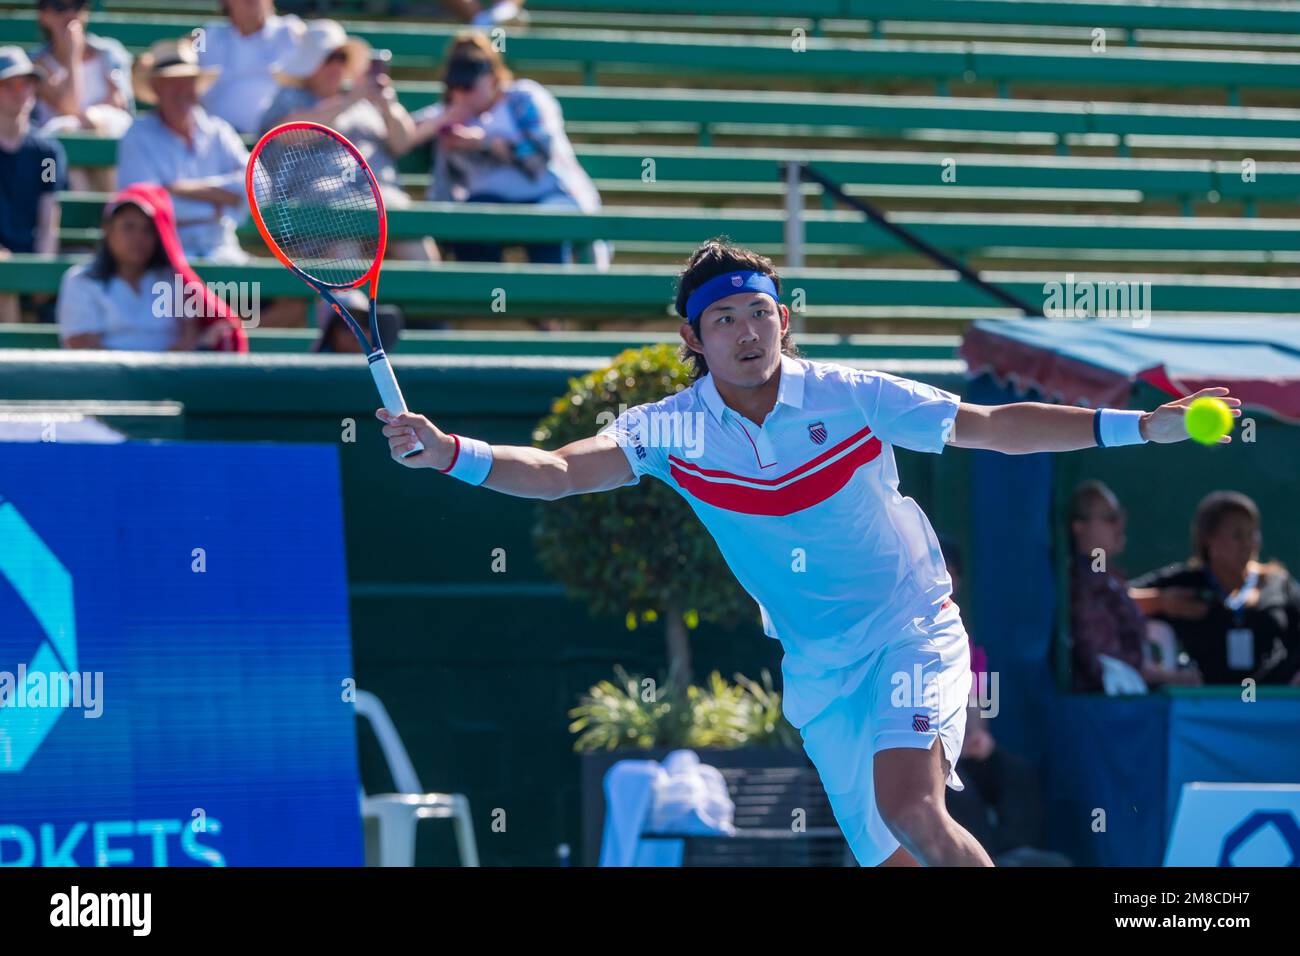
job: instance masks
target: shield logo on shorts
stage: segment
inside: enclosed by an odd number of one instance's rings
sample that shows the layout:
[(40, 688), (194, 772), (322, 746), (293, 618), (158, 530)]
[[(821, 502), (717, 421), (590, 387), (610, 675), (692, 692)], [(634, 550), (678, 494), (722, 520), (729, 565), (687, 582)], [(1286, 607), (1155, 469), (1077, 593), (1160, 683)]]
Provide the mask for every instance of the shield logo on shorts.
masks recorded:
[(919, 732), (928, 732), (930, 729), (930, 723), (928, 715), (915, 714), (912, 724), (912, 730)]
[(812, 423), (808, 427), (810, 439), (816, 444), (820, 445), (824, 444), (828, 437), (828, 433), (824, 422), (820, 421)]

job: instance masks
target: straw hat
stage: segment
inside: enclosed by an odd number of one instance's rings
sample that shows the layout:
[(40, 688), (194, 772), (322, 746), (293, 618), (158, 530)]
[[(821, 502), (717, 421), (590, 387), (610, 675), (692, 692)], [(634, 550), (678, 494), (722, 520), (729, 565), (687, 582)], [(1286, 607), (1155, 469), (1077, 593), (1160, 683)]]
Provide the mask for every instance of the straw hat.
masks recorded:
[(308, 22), (306, 31), (299, 37), (293, 50), (275, 72), (275, 77), (280, 83), (290, 86), (300, 86), (321, 67), (329, 56), (336, 51), (343, 50), (347, 57), (347, 74), (355, 80), (368, 68), (371, 57), (371, 46), (364, 40), (349, 38), (342, 26), (333, 20), (322, 19)]
[(154, 105), (158, 100), (153, 88), (153, 80), (162, 77), (192, 76), (198, 78), (198, 92), (200, 96), (214, 83), (219, 73), (218, 69), (201, 67), (191, 39), (186, 37), (175, 40), (161, 40), (156, 42), (136, 60), (132, 73), (133, 85), (137, 101)]

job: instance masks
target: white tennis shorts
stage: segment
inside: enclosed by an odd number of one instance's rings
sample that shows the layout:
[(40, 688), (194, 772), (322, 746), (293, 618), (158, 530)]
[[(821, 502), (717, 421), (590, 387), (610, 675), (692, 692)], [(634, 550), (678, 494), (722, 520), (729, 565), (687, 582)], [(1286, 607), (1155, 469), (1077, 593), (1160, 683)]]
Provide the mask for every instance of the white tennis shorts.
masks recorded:
[(971, 683), (969, 645), (958, 607), (949, 601), (929, 617), (914, 618), (895, 638), (876, 648), (864, 659), (848, 667), (829, 671), (805, 671), (787, 655), (783, 663), (785, 715), (800, 730), (806, 751), (818, 771), (838, 823), (860, 866), (877, 866), (901, 846), (882, 820), (875, 803), (874, 754), (882, 750), (902, 747), (929, 749), (939, 736), (951, 769), (947, 782), (955, 790), (964, 789), (955, 769), (963, 742)]

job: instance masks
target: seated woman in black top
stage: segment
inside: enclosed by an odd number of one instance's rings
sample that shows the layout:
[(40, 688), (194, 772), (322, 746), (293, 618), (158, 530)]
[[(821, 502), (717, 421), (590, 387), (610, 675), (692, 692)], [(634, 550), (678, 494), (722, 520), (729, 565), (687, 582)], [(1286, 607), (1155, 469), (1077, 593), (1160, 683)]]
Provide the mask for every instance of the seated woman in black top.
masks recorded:
[(1231, 491), (1213, 491), (1197, 507), (1192, 529), (1193, 555), (1187, 562), (1155, 571), (1133, 582), (1135, 588), (1189, 587), (1195, 589), (1210, 609), (1199, 619), (1168, 619), (1185, 651), (1193, 658), (1207, 684), (1239, 683), (1246, 678), (1269, 684), (1300, 683), (1300, 585), (1278, 562), (1259, 563), (1260, 521), (1257, 505), (1246, 495)]

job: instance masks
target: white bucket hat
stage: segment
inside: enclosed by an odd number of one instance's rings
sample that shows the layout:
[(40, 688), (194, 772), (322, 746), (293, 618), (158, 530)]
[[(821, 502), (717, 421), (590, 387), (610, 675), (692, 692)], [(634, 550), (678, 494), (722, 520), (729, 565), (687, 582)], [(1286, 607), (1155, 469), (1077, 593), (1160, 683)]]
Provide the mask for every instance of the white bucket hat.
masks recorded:
[(348, 74), (355, 80), (369, 67), (372, 47), (362, 39), (349, 38), (342, 26), (333, 20), (323, 19), (309, 22), (305, 31), (298, 39), (293, 50), (275, 73), (275, 79), (285, 85), (298, 86), (315, 73), (332, 53), (342, 49), (347, 57)]
[(20, 46), (1, 46), (0, 51), (0, 80), (21, 76), (32, 76), (40, 79), (43, 71), (31, 61), (25, 51)]

